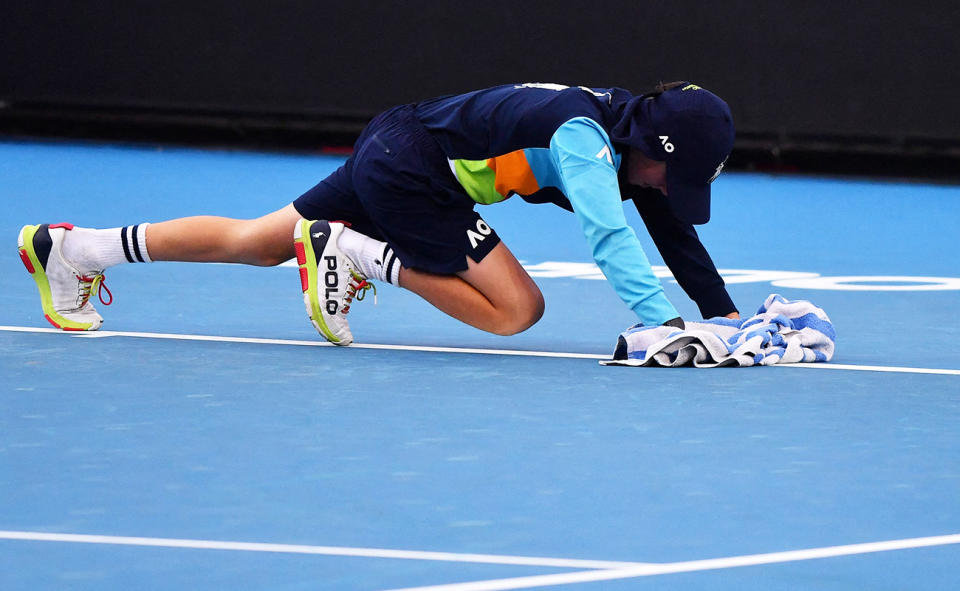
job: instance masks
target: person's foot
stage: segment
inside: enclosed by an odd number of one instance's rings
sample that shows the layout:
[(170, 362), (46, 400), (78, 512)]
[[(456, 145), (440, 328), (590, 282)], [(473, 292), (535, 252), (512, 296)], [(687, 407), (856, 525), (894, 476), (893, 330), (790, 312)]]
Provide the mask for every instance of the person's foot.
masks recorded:
[[(62, 223), (53, 225), (47, 224), (23, 226), (18, 237), (18, 252), (25, 267), (37, 284), (45, 317), (52, 325), (63, 330), (78, 331), (90, 331), (100, 329), (103, 320), (89, 300), (94, 293), (99, 294), (104, 305), (109, 305), (112, 301), (109, 290), (102, 284), (103, 276), (102, 270), (80, 269), (64, 258), (62, 252), (63, 242), (74, 225)], [(107, 302), (100, 293), (101, 286), (111, 298)]]
[(295, 227), (294, 242), (306, 310), (313, 325), (327, 340), (336, 345), (349, 345), (354, 341), (346, 316), (354, 299), (361, 300), (365, 292), (373, 287), (360, 272), (357, 266), (337, 245), (337, 240), (344, 228), (344, 223), (336, 222), (300, 220)]

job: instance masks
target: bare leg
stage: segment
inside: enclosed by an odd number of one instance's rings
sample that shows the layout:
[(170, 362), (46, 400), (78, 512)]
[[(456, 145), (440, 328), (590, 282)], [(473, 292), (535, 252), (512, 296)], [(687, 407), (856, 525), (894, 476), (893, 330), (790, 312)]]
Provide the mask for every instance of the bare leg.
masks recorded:
[(208, 262), (226, 262), (265, 266), (273, 266), (294, 257), (293, 230), (301, 216), (291, 204), (279, 210), (252, 221), (210, 216), (189, 217), (151, 224), (147, 229), (147, 248), (153, 261)]
[(402, 268), (400, 276), (400, 285), (416, 293), (445, 313), (465, 323), (485, 331), (502, 335), (514, 334), (527, 329), (539, 320), (544, 310), (544, 301), (540, 290), (502, 241), (479, 264), (468, 259), (468, 269), (455, 275), (438, 275), (412, 269)]
[[(501, 242), (479, 264), (468, 259), (468, 269), (456, 275), (437, 275), (403, 267), (400, 274), (400, 285), (416, 293), (445, 313), (472, 326), (496, 334), (511, 335), (527, 329), (539, 320), (544, 310), (543, 297), (537, 286), (505, 245)], [(153, 261), (211, 262), (227, 262), (266, 266), (275, 265), (294, 257), (293, 230), (300, 216), (292, 204), (255, 220), (245, 220), (208, 216), (189, 217), (151, 224), (147, 230), (147, 246)]]

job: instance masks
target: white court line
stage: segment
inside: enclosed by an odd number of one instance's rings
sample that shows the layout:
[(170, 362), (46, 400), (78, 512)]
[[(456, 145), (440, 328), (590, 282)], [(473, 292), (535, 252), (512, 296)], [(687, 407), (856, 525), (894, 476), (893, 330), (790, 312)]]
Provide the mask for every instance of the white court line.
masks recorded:
[(134, 546), (300, 554), (439, 561), (570, 568), (588, 568), (596, 570), (399, 589), (393, 591), (504, 591), (546, 586), (600, 581), (781, 563), (927, 547), (960, 544), (960, 534), (925, 537), (710, 559), (667, 563), (624, 562), (416, 551), (381, 549), (182, 539), (75, 534), (21, 531), (0, 531), (0, 539), (28, 541), (119, 545)]
[[(53, 328), (5, 326), (0, 325), (0, 331), (48, 333), (62, 334), (84, 338), (123, 337), (146, 338), (173, 340), (202, 341), (321, 347), (336, 347), (330, 343), (316, 340), (296, 340), (259, 338), (158, 333), (107, 331), (83, 332), (68, 332)], [(354, 343), (347, 348), (358, 349), (395, 350), (425, 352), (482, 354), (493, 355), (589, 359), (608, 359), (609, 355), (518, 350), (484, 349), (422, 346)]]
[(752, 566), (836, 557), (915, 548), (947, 545), (960, 543), (960, 534), (947, 535), (857, 544), (722, 558), (658, 564), (646, 564), (630, 567), (503, 579), (397, 589), (391, 591), (502, 591), (547, 586), (632, 578), (648, 576)]
[(631, 562), (495, 555), (367, 548), (240, 542), (143, 537), (115, 536), (22, 531), (0, 531), (0, 539), (28, 541), (94, 544), (215, 550), (337, 556), (490, 564), (518, 566), (537, 566), (563, 568), (618, 569), (643, 566), (647, 563)]
[(777, 364), (770, 367), (781, 367), (823, 369), (882, 372), (903, 373), (943, 375), (960, 375), (960, 370), (954, 369), (918, 368), (907, 367), (885, 366), (860, 365), (838, 364), (830, 362), (828, 363), (799, 363)]
[[(0, 331), (57, 334), (83, 338), (124, 337), (195, 341), (322, 347), (335, 347), (331, 343), (315, 340), (297, 340), (162, 333), (107, 331), (83, 332), (70, 332), (44, 327), (0, 326)], [(609, 355), (581, 353), (496, 349), (442, 347), (407, 345), (353, 343), (349, 348), (357, 349), (390, 350), (425, 352), (557, 358), (586, 359), (602, 360), (609, 359)], [(832, 363), (796, 363), (770, 366), (784, 368), (827, 369), (941, 375), (960, 375), (960, 369), (948, 369), (836, 364)]]

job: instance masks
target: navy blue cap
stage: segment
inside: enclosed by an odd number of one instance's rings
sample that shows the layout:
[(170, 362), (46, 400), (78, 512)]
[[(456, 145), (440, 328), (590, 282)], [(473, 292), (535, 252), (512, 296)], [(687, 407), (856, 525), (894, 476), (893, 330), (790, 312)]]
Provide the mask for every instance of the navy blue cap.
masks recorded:
[(674, 213), (680, 220), (693, 224), (708, 223), (710, 216), (710, 184), (719, 175), (732, 148), (735, 134), (732, 115), (727, 104), (714, 94), (694, 84), (685, 83), (653, 96), (635, 97), (640, 101), (628, 107), (630, 122), (622, 121), (615, 131), (622, 135), (622, 141), (638, 149), (651, 159), (666, 162), (666, 177), (667, 197)]

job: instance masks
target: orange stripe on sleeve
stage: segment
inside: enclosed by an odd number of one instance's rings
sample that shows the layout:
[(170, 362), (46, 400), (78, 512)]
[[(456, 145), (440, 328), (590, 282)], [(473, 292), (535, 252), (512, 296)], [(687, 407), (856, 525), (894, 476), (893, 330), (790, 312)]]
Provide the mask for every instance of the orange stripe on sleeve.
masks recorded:
[(487, 166), (495, 172), (495, 190), (505, 197), (514, 192), (523, 195), (529, 195), (541, 189), (528, 163), (524, 150), (520, 149), (507, 154), (488, 159)]

